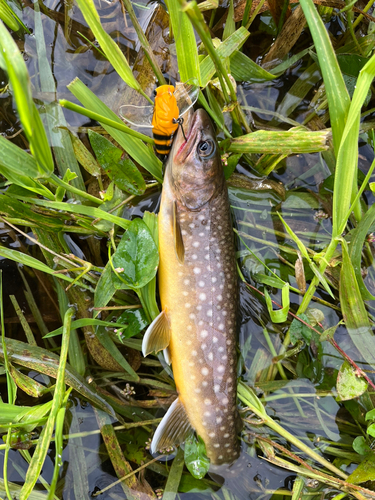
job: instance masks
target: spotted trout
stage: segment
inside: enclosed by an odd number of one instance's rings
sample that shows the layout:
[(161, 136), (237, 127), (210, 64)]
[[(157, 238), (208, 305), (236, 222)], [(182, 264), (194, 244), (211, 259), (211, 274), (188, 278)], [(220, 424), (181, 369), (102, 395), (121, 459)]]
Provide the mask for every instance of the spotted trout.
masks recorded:
[(167, 362), (171, 363), (178, 395), (156, 430), (151, 446), (151, 452), (176, 444), (182, 443), (193, 429), (203, 440), (211, 463), (217, 465), (233, 462), (239, 456), (239, 443), (237, 437), (239, 416), (236, 404), (236, 332), (237, 284), (234, 243), (227, 189), (220, 157), (211, 121), (205, 111), (201, 109), (185, 118), (186, 141), (180, 129), (176, 137), (166, 166), (159, 217), (159, 249), (160, 253), (159, 284), (162, 311), (146, 331), (143, 342), (143, 355), (163, 349)]

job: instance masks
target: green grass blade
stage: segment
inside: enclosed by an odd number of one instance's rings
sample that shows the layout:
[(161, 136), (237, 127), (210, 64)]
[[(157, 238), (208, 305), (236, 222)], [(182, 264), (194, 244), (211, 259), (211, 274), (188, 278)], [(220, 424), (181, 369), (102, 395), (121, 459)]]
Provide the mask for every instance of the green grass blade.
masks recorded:
[(0, 34), (1, 64), (8, 73), (21, 122), (29, 142), (32, 153), (36, 159), (39, 172), (39, 176), (47, 177), (53, 172), (54, 164), (47, 138), (37, 110), (32, 99), (30, 81), (26, 66), (22, 56), (16, 44), (2, 22), (0, 22)]
[[(162, 164), (148, 147), (139, 139), (132, 137), (125, 133), (115, 129), (103, 123), (102, 125), (113, 138), (123, 147), (126, 152), (144, 168), (149, 172), (160, 182), (162, 182)], [(122, 124), (122, 121), (98, 98), (78, 79), (76, 79), (68, 85), (68, 88), (83, 105), (90, 110), (101, 114), (112, 120)]]
[[(223, 59), (230, 57), (234, 54), (236, 50), (240, 49), (247, 39), (250, 34), (245, 28), (241, 27), (232, 34), (224, 41), (217, 46), (216, 51), (219, 57)], [(207, 85), (214, 75), (216, 71), (215, 64), (210, 56), (206, 56), (201, 62), (200, 64), (201, 86), (204, 87)]]
[(5, 1), (6, 0), (1, 0), (0, 3), (0, 18), (8, 27), (14, 31), (18, 30), (20, 26), (18, 22), (14, 16), (12, 11)]
[(7, 395), (9, 404), (14, 404), (16, 400), (17, 386), (13, 379), (11, 375), (11, 368), (7, 352), (5, 337), (4, 307), (3, 306), (3, 275), (1, 270), (0, 272), (0, 310), (1, 332), (1, 342), (4, 355), (4, 361), (6, 377), (7, 386)]
[(182, 449), (183, 448), (179, 448), (176, 456), (173, 461), (164, 490), (163, 500), (175, 500), (178, 492), (178, 488), (180, 483), (184, 465), (184, 453)]
[(139, 132), (133, 130), (127, 126), (121, 121), (120, 122), (108, 118), (98, 113), (89, 110), (83, 107), (65, 100), (60, 100), (59, 103), (61, 106), (83, 115), (99, 122), (110, 126), (114, 128), (151, 144), (154, 144), (154, 140), (152, 138), (145, 135)]
[(178, 67), (182, 83), (195, 78), (200, 84), (200, 70), (198, 58), (198, 50), (193, 27), (186, 14), (182, 11), (178, 0), (167, 0), (167, 4), (173, 31), (176, 42), (176, 47)]
[(340, 302), (345, 324), (352, 341), (366, 362), (370, 364), (370, 369), (375, 367), (374, 337), (367, 313), (357, 282), (352, 264), (348, 253), (348, 249), (346, 241), (342, 239), (341, 241), (342, 247), (343, 261), (340, 274), (340, 283), (339, 288), (340, 298)]
[[(343, 130), (342, 142), (338, 151), (333, 200), (333, 235), (338, 237), (343, 231), (347, 221), (347, 214), (350, 203), (356, 195), (357, 191), (358, 140), (361, 109), (375, 74), (375, 56), (372, 56), (360, 72), (357, 82), (344, 131)], [(358, 201), (353, 208), (358, 221), (361, 217), (361, 210)]]
[(151, 100), (143, 91), (133, 74), (128, 62), (120, 49), (111, 37), (106, 32), (103, 28), (100, 22), (99, 16), (96, 10), (93, 0), (77, 0), (78, 5), (87, 23), (93, 32), (100, 46), (113, 67), (119, 75), (128, 85), (142, 94), (148, 100), (153, 104)]
[(334, 149), (337, 156), (340, 144), (349, 109), (350, 99), (333, 49), (327, 31), (319, 14), (312, 0), (301, 0), (300, 3), (306, 18), (315, 46), (325, 86), (329, 107)]
[(64, 317), (64, 327), (58, 372), (51, 411), (46, 424), (42, 431), (27, 472), (24, 484), (20, 493), (20, 500), (27, 500), (34, 487), (35, 484), (38, 479), (48, 451), (54, 428), (57, 415), (62, 405), (65, 391), (65, 370), (68, 352), (70, 333), (70, 327), (73, 315), (75, 314), (75, 308), (69, 308)]

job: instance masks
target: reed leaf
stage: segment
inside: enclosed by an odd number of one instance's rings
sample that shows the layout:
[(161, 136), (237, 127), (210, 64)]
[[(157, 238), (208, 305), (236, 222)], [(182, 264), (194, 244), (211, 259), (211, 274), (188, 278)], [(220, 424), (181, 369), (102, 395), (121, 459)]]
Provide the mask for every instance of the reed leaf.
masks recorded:
[(181, 81), (186, 82), (191, 79), (196, 80), (200, 83), (200, 69), (198, 57), (198, 50), (193, 27), (186, 14), (186, 13), (181, 10), (178, 0), (167, 0), (167, 4), (176, 45), (176, 49), (178, 65)]
[(337, 156), (349, 109), (350, 99), (335, 54), (326, 29), (320, 16), (312, 0), (301, 0), (300, 3), (306, 18), (315, 46), (326, 90), (330, 113), (334, 150)]
[(78, 5), (87, 23), (93, 32), (107, 58), (121, 78), (131, 87), (137, 91), (147, 99), (152, 104), (153, 104), (152, 100), (145, 94), (133, 74), (128, 62), (120, 49), (111, 37), (106, 32), (101, 25), (99, 16), (96, 10), (93, 0), (77, 0)]
[(326, 130), (313, 132), (301, 130), (292, 129), (288, 131), (259, 131), (230, 140), (228, 151), (236, 153), (282, 154), (310, 153), (328, 150), (328, 141), (330, 137), (330, 132)]

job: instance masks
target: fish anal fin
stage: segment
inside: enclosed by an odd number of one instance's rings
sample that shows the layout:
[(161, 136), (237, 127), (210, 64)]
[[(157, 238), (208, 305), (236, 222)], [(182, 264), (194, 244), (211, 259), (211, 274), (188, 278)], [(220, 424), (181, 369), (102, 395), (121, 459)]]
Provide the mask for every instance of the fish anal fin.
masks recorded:
[(165, 310), (163, 310), (153, 321), (149, 326), (146, 331), (143, 338), (142, 345), (142, 350), (144, 357), (153, 352), (158, 352), (164, 349), (169, 345), (170, 339), (170, 326), (168, 318)]
[(174, 201), (173, 206), (173, 235), (175, 252), (178, 260), (180, 264), (184, 264), (184, 255), (185, 251), (184, 248), (184, 244), (181, 229), (178, 219), (177, 207), (177, 203), (178, 202)]
[(169, 365), (171, 365), (172, 360), (171, 359), (171, 355), (169, 347), (166, 347), (163, 351), (165, 362)]
[(170, 407), (157, 428), (151, 443), (151, 453), (183, 443), (187, 437), (193, 430), (193, 429), (189, 421), (184, 406), (178, 397)]

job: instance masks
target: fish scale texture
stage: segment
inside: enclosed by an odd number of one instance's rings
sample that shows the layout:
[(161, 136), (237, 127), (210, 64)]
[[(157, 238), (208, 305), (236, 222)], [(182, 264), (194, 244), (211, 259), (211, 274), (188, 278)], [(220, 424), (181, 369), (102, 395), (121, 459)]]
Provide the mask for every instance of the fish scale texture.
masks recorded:
[(205, 443), (208, 456), (213, 464), (233, 462), (239, 456), (239, 443), (237, 438), (236, 373), (237, 368), (236, 345), (236, 323), (238, 294), (232, 226), (226, 185), (206, 204), (198, 210), (192, 212), (177, 202), (178, 219), (181, 229), (185, 251), (184, 264), (178, 262), (171, 236), (173, 203), (175, 198), (168, 175), (164, 181), (159, 224), (160, 265), (159, 272), (161, 303), (169, 318), (171, 330), (170, 352), (174, 376), (180, 400), (184, 406), (192, 426)]

